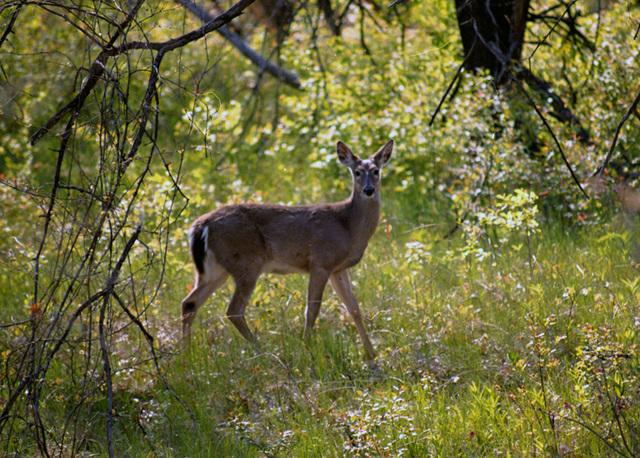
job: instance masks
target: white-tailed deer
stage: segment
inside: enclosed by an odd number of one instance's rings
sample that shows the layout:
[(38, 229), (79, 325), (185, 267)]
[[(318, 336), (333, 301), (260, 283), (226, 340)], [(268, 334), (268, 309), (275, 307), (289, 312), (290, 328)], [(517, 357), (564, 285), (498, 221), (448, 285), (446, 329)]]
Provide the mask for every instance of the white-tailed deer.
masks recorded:
[(395, 142), (391, 140), (368, 159), (360, 159), (343, 142), (338, 142), (337, 151), (340, 161), (352, 171), (353, 187), (351, 196), (344, 202), (301, 206), (246, 204), (224, 206), (197, 219), (190, 230), (190, 247), (196, 270), (196, 282), (193, 290), (182, 302), (183, 337), (188, 338), (197, 311), (212, 294), (218, 288), (232, 275), (235, 282), (235, 291), (225, 314), (247, 341), (255, 343), (255, 339), (246, 322), (244, 313), (259, 276), (263, 273), (289, 274), (298, 272), (309, 273), (305, 329), (305, 338), (313, 326), (319, 313), (324, 288), (329, 281), (353, 318), (368, 358), (375, 358), (375, 353), (362, 321), (357, 300), (353, 292), (347, 269), (357, 264), (361, 259), (378, 224), (380, 212), (380, 170), (390, 160)]

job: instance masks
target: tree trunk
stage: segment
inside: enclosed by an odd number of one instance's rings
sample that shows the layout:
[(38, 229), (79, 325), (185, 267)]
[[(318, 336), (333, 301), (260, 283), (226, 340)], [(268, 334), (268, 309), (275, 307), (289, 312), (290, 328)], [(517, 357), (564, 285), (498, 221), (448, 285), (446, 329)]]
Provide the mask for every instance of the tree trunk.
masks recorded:
[[(489, 70), (496, 83), (503, 84), (507, 78), (503, 62), (520, 62), (530, 0), (455, 0), (457, 15), (465, 56), (465, 69), (474, 71), (480, 68)], [(504, 59), (496, 54), (501, 53)]]

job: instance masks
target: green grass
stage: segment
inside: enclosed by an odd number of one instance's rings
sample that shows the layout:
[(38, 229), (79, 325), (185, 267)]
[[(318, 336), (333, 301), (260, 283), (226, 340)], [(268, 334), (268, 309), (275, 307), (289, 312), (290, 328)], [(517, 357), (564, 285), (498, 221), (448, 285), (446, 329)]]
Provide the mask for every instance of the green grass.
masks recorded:
[[(258, 331), (259, 351), (244, 341), (223, 315), (233, 289), (232, 281), (219, 290), (197, 315), (191, 348), (183, 348), (179, 333), (179, 305), (192, 280), (192, 265), (170, 263), (164, 286), (143, 320), (152, 335), (166, 385), (155, 369), (147, 341), (135, 327), (126, 325), (127, 317), (114, 308), (110, 345), (113, 376), (113, 444), (117, 456), (524, 456), (528, 455), (635, 456), (639, 453), (640, 397), (640, 364), (638, 354), (640, 284), (635, 255), (638, 240), (615, 221), (594, 229), (587, 226), (566, 233), (547, 227), (530, 235), (531, 253), (519, 228), (483, 228), (475, 245), (459, 231), (442, 240), (443, 228), (415, 230), (398, 221), (388, 236), (381, 226), (364, 258), (351, 274), (371, 338), (380, 356), (372, 363), (366, 363), (356, 330), (329, 286), (326, 290), (321, 314), (309, 341), (302, 340), (307, 276), (263, 276), (247, 310), (250, 326)], [(107, 454), (106, 430), (108, 393), (97, 339), (82, 339), (83, 326), (77, 326), (54, 360), (44, 380), (39, 409), (50, 452)], [(2, 330), (7, 381), (16, 375), (25, 347), (20, 340), (30, 329), (27, 323)], [(13, 416), (3, 445), (8, 453), (35, 454), (33, 428)], [(465, 254), (471, 245), (489, 254), (482, 259)], [(84, 318), (85, 327), (98, 316)], [(502, 243), (488, 243), (499, 235)], [(3, 403), (12, 394), (4, 390)], [(29, 409), (28, 395), (21, 402)]]
[[(603, 230), (563, 235), (542, 232), (533, 238), (535, 262), (530, 270), (528, 253), (503, 246), (500, 255), (480, 262), (455, 258), (462, 241), (436, 242), (420, 261), (407, 261), (404, 255), (409, 237), (398, 230), (388, 239), (381, 231), (353, 276), (372, 340), (380, 354), (375, 363), (365, 364), (357, 334), (329, 287), (315, 332), (307, 343), (301, 339), (306, 277), (264, 277), (247, 312), (252, 325), (258, 328), (261, 350), (252, 349), (221, 316), (229, 294), (225, 289), (207, 304), (196, 320), (194, 345), (187, 351), (178, 345), (176, 335), (158, 344), (166, 350), (160, 362), (172, 391), (189, 409), (183, 408), (155, 376), (138, 392), (125, 384), (115, 393), (119, 406), (117, 448), (120, 453), (180, 456), (506, 456), (547, 455), (601, 456), (605, 453), (632, 456), (638, 452), (640, 366), (637, 351), (640, 288), (635, 267), (621, 238)], [(157, 317), (158, 325), (176, 327), (181, 287), (164, 293), (163, 301), (175, 304)], [(175, 283), (182, 286), (189, 276), (187, 270)], [(96, 416), (92, 430), (103, 422)]]

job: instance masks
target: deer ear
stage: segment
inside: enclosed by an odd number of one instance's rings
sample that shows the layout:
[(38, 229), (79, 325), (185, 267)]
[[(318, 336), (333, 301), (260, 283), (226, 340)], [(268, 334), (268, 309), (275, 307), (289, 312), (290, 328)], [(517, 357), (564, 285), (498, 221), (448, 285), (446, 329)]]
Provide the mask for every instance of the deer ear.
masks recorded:
[(356, 155), (342, 142), (338, 140), (337, 147), (337, 151), (340, 162), (346, 166), (352, 169), (356, 166), (360, 158)]
[(391, 157), (393, 151), (394, 145), (394, 141), (392, 138), (387, 144), (380, 148), (371, 158), (372, 161), (380, 168), (381, 168), (388, 163)]

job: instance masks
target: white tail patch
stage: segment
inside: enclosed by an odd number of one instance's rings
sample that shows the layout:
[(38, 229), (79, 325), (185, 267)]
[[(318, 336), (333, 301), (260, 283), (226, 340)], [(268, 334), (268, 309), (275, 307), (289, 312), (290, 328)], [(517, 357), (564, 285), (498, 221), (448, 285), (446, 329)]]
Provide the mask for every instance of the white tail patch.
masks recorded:
[[(208, 230), (209, 230), (208, 226), (205, 226), (201, 234), (201, 238), (204, 243), (204, 245), (205, 253), (208, 249)], [(194, 228), (193, 226), (188, 230), (189, 244), (190, 248), (193, 249), (195, 235), (194, 234)]]
[(206, 254), (208, 251), (208, 235), (209, 227), (206, 225), (205, 225), (201, 235), (202, 241), (203, 239), (205, 252)]

